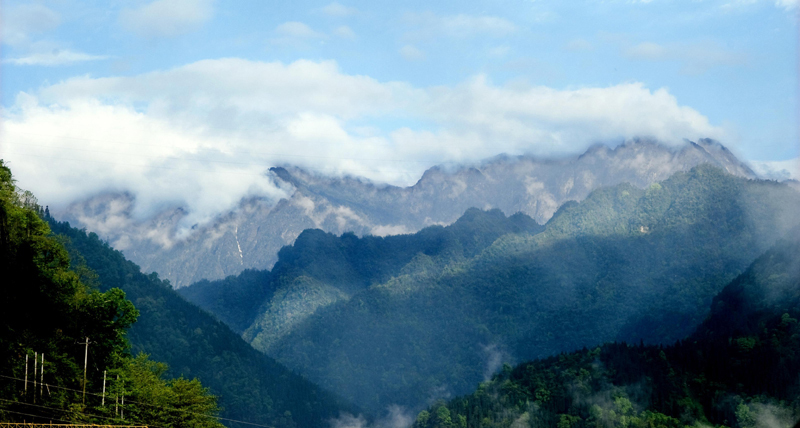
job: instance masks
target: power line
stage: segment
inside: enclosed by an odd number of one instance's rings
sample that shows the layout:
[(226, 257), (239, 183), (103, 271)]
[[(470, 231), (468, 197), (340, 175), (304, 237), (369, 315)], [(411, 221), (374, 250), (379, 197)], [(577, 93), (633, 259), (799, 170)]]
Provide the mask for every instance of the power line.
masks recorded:
[[(214, 416), (182, 409), (166, 407), (153, 404), (129, 400), (129, 402), (141, 405), (154, 407), (166, 410), (181, 412), (222, 420), (260, 427), (267, 428), (275, 428), (271, 426), (238, 420), (218, 416)], [(83, 391), (61, 386), (46, 384), (51, 387), (80, 393)], [(10, 376), (0, 375), (0, 378), (13, 379), (11, 380), (25, 381), (22, 379)], [(87, 392), (86, 394), (97, 396), (101, 396), (101, 394)]]
[(37, 417), (38, 418), (45, 419), (54, 420), (62, 422), (73, 423), (73, 421), (64, 420), (56, 418), (54, 418), (46, 416), (36, 415), (24, 413), (13, 411), (6, 409), (2, 409), (3, 412), (5, 412), (17, 414), (25, 416)]
[[(17, 401), (5, 399), (0, 398), (0, 401), (3, 401), (16, 404), (29, 406), (47, 409), (54, 410), (61, 412), (67, 412), (67, 410), (49, 406), (39, 405)], [(82, 412), (81, 413), (82, 415), (87, 416), (114, 421), (117, 420), (126, 421), (123, 419), (111, 418), (109, 417)], [(148, 426), (156, 428), (163, 428), (157, 426), (148, 424)]]

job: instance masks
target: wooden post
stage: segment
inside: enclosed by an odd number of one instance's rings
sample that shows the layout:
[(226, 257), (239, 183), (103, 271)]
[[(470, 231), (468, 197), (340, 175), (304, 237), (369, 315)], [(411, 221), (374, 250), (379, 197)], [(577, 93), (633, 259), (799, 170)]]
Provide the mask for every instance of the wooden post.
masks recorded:
[(83, 386), (82, 403), (85, 404), (85, 400), (86, 380), (86, 376), (88, 360), (88, 350), (89, 340), (87, 336), (84, 345), (85, 343), (85, 350), (84, 369)]
[(37, 384), (36, 383), (36, 377), (38, 366), (37, 367), (38, 361), (38, 354), (39, 353), (35, 352), (34, 359), (34, 363), (33, 384), (34, 382), (33, 389), (33, 402), (35, 403), (36, 399), (36, 395), (35, 393)]
[(44, 385), (43, 381), (44, 371), (45, 355), (43, 352), (42, 354), (41, 369), (40, 388), (40, 398), (42, 397)]

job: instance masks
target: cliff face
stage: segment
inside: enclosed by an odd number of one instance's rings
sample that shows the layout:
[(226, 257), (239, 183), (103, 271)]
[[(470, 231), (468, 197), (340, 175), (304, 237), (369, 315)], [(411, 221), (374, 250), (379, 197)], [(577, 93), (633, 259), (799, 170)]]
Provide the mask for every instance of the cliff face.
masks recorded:
[(562, 203), (571, 200), (580, 201), (596, 188), (627, 182), (641, 188), (702, 163), (713, 164), (735, 175), (752, 178), (755, 174), (722, 145), (712, 140), (703, 140), (674, 148), (650, 141), (635, 140), (612, 149), (603, 145), (593, 146), (582, 155), (557, 159), (546, 159), (527, 156), (497, 156), (478, 165), (450, 168), (434, 167), (425, 172), (416, 184), (406, 188), (376, 184), (364, 179), (349, 177), (339, 178), (319, 176), (295, 167), (271, 168), (268, 173), (276, 184), (287, 191), (290, 196), (275, 203), (256, 198), (242, 200), (237, 208), (196, 229), (186, 238), (175, 238), (175, 226), (184, 214), (181, 209), (169, 210), (142, 222), (133, 221), (131, 215), (135, 201), (128, 194), (106, 194), (72, 204), (61, 216), (75, 225), (90, 230), (104, 229), (105, 233), (97, 232), (146, 271), (154, 271), (177, 287), (186, 286), (201, 279), (220, 279), (248, 268), (267, 269), (275, 263), (278, 249), (292, 242), (304, 229), (315, 228), (337, 234), (352, 231), (359, 235), (388, 235), (414, 232), (428, 225), (452, 223), (469, 208), (498, 208), (508, 215), (521, 211), (541, 223), (545, 223)]

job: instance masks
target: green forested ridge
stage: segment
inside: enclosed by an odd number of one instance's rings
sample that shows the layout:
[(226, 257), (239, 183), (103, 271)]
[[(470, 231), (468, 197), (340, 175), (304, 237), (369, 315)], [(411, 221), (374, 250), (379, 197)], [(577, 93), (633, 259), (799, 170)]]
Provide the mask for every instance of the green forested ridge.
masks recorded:
[[(783, 184), (737, 178), (705, 164), (643, 190), (626, 184), (597, 190), (582, 202), (565, 204), (544, 227), (510, 231), (485, 225), (503, 225), (502, 213), (490, 214), (471, 209), (462, 225), (459, 233), (442, 251), (427, 252), (414, 240), (426, 235), (428, 242), (436, 242), (448, 228), (429, 229), (407, 237), (376, 238), (336, 237), (313, 231), (306, 231), (294, 246), (285, 248), (269, 277), (265, 299), (244, 335), (254, 345), (318, 383), (377, 413), (390, 404), (418, 407), (430, 397), (464, 393), (492, 371), (496, 362), (538, 358), (614, 340), (668, 344), (686, 337), (706, 317), (711, 298), (798, 221), (800, 194)], [(342, 256), (344, 248), (369, 248), (367, 242), (384, 245), (349, 258)], [(474, 233), (484, 239), (467, 240), (471, 227), (498, 233)], [(374, 270), (374, 274), (359, 273), (360, 266)], [(330, 286), (346, 292), (346, 297), (332, 292)], [(378, 256), (382, 253), (399, 256), (387, 259)]]
[(800, 228), (759, 258), (715, 297), (710, 315), (690, 337), (671, 346), (630, 346), (623, 343), (611, 344), (522, 364), (512, 368), (508, 366), (490, 381), (482, 383), (474, 393), (432, 406), (418, 415), (414, 428), (499, 427), (557, 426), (561, 428), (598, 427), (671, 427), (719, 425), (742, 428), (792, 426), (800, 414)]
[(344, 401), (314, 385), (270, 358), (252, 348), (226, 326), (207, 313), (182, 299), (166, 282), (159, 280), (156, 274), (143, 274), (137, 265), (125, 259), (122, 253), (111, 248), (94, 233), (87, 233), (51, 219), (50, 224), (53, 232), (64, 237), (74, 255), (81, 254), (88, 266), (97, 273), (102, 290), (117, 287), (125, 291), (140, 313), (138, 322), (130, 329), (129, 336), (134, 350), (149, 353), (152, 357), (169, 365), (169, 373), (198, 378), (218, 396), (223, 417), (282, 427), (316, 426), (350, 408)]
[(237, 276), (232, 276), (220, 281), (202, 281), (178, 290), (187, 299), (210, 311), (237, 331), (242, 332), (251, 327), (246, 336), (255, 339), (263, 329), (260, 324), (267, 321), (255, 319), (268, 309), (273, 293), (302, 277), (300, 286), (313, 282), (325, 284), (349, 295), (363, 290), (374, 284), (384, 282), (396, 275), (411, 262), (419, 258), (449, 261), (453, 259), (462, 260), (473, 256), (504, 234), (524, 232), (535, 233), (543, 228), (525, 214), (517, 214), (507, 218), (500, 210), (482, 211), (471, 208), (456, 222), (448, 227), (436, 226), (428, 227), (415, 234), (383, 237), (367, 236), (360, 238), (349, 232), (340, 237), (314, 229), (303, 231), (292, 246), (284, 247), (279, 253), (279, 260), (271, 271), (248, 270)]
[(215, 281), (204, 280), (196, 283), (189, 287), (185, 287), (177, 290), (184, 298), (206, 310), (212, 313), (238, 333), (241, 334), (252, 322), (257, 310), (265, 300), (271, 298), (274, 289), (270, 281), (270, 271), (251, 270), (249, 269), (236, 276), (229, 276), (223, 280)]
[[(140, 314), (119, 288), (105, 287), (102, 292), (96, 288), (96, 275), (79, 260), (70, 270), (70, 257), (59, 241), (52, 236), (48, 224), (39, 217), (45, 215), (30, 192), (20, 192), (15, 186), (10, 170), (0, 161), (0, 314), (0, 421), (81, 422), (108, 424), (144, 424), (156, 427), (219, 427), (216, 399), (196, 380), (164, 378), (165, 365), (151, 361), (142, 353), (134, 359), (130, 354), (126, 331)], [(82, 377), (87, 337), (89, 341), (89, 367), (85, 385)], [(102, 391), (104, 371), (109, 379), (105, 407), (97, 394)], [(121, 407), (116, 406), (123, 395), (128, 403)], [(89, 395), (84, 399), (81, 391), (84, 386)]]

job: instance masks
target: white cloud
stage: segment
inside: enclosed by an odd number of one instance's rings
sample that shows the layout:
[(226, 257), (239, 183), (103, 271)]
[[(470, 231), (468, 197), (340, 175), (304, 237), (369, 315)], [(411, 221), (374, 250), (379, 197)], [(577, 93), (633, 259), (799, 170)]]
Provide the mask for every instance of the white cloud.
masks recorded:
[(91, 55), (86, 53), (78, 52), (66, 49), (57, 49), (47, 52), (33, 53), (20, 57), (7, 59), (4, 62), (16, 65), (34, 65), (51, 66), (66, 65), (81, 62), (108, 59), (108, 56)]
[(687, 45), (677, 44), (664, 45), (651, 42), (643, 42), (636, 45), (630, 46), (623, 49), (623, 55), (630, 59), (648, 61), (675, 61), (682, 64), (682, 71), (689, 74), (701, 74), (713, 68), (721, 66), (739, 66), (747, 63), (747, 57), (743, 54), (727, 50), (715, 43), (707, 42)]
[(412, 38), (428, 39), (443, 36), (463, 39), (477, 37), (504, 37), (517, 31), (516, 25), (503, 18), (491, 16), (477, 16), (462, 14), (446, 16), (439, 16), (429, 12), (427, 13), (410, 13), (405, 15), (404, 20), (415, 29), (408, 34)]
[(58, 13), (40, 4), (27, 4), (14, 7), (10, 7), (3, 11), (2, 20), (2, 43), (11, 46), (17, 46), (24, 45), (30, 42), (30, 35), (46, 32), (57, 28), (61, 22), (61, 18)]
[(135, 9), (126, 9), (121, 12), (119, 18), (121, 24), (125, 29), (145, 38), (172, 37), (194, 31), (211, 19), (213, 13), (212, 0), (157, 0)]
[(312, 29), (307, 25), (301, 22), (292, 21), (281, 24), (276, 27), (275, 32), (282, 36), (298, 38), (319, 38), (324, 37), (324, 35)]
[(428, 92), (430, 97), (425, 106), (425, 115), (447, 125), (447, 133), (458, 129), (461, 136), (475, 141), (475, 146), (463, 145), (462, 157), (470, 149), (490, 155), (482, 144), (503, 141), (503, 151), (518, 152), (524, 151), (543, 153), (551, 151), (575, 152), (589, 141), (604, 141), (635, 136), (652, 137), (667, 142), (679, 142), (684, 138), (694, 139), (703, 136), (723, 137), (721, 130), (710, 125), (707, 118), (691, 108), (680, 106), (674, 97), (664, 88), (652, 92), (639, 83), (629, 83), (601, 88), (586, 88), (570, 90), (557, 90), (542, 86), (524, 87), (520, 85), (501, 87), (493, 85), (482, 75), (455, 87), (432, 88)]
[[(185, 229), (233, 206), (246, 194), (278, 198), (283, 193), (261, 174), (270, 166), (289, 163), (327, 174), (352, 174), (405, 186), (414, 182), (427, 167), (440, 162), (472, 162), (498, 154), (576, 152), (595, 142), (646, 135), (668, 142), (704, 137), (725, 138), (725, 133), (696, 111), (680, 104), (665, 88), (652, 91), (637, 82), (606, 87), (560, 90), (539, 86), (497, 86), (481, 75), (455, 86), (420, 88), (401, 82), (379, 82), (371, 77), (343, 74), (334, 62), (297, 61), (289, 64), (257, 62), (230, 58), (201, 61), (169, 70), (126, 77), (97, 78), (77, 77), (43, 88), (33, 94), (20, 93), (12, 107), (3, 113), (3, 154), (22, 186), (34, 191), (42, 202), (56, 208), (83, 197), (109, 190), (128, 191), (136, 198), (136, 211), (141, 217), (169, 206), (184, 206), (189, 214), (180, 221)], [(394, 123), (430, 123), (414, 130)]]
[(330, 16), (339, 17), (344, 17), (353, 15), (357, 13), (357, 9), (350, 7), (345, 6), (337, 2), (333, 2), (320, 9), (324, 13)]
[(779, 180), (780, 181), (789, 179), (800, 180), (800, 157), (798, 158), (779, 161), (751, 161), (750, 164), (752, 169), (760, 176), (767, 179)]
[(411, 45), (405, 45), (399, 51), (403, 58), (409, 61), (417, 61), (425, 59), (425, 55), (422, 51), (415, 47)]
[(351, 39), (351, 40), (356, 38), (356, 35), (354, 31), (349, 27), (345, 25), (346, 26), (340, 26), (336, 28), (333, 32), (333, 34), (341, 38), (347, 39)]
[(46, 40), (36, 40), (36, 36), (56, 29), (61, 23), (61, 17), (59, 13), (40, 4), (27, 4), (5, 9), (2, 18), (2, 43), (12, 47), (13, 56), (2, 61), (6, 64), (56, 66), (103, 59), (108, 57), (93, 55), (64, 48), (58, 43)]

